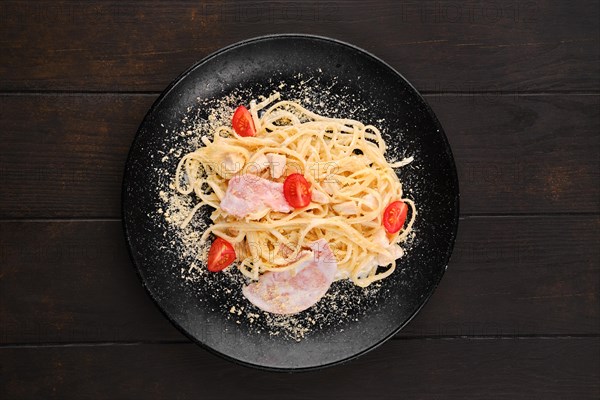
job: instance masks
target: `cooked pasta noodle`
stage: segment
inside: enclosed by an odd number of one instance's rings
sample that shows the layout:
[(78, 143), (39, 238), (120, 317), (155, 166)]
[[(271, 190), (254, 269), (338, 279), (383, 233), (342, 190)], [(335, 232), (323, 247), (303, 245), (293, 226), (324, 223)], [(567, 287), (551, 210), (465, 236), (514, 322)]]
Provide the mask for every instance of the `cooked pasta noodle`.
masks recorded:
[[(227, 123), (216, 129), (212, 138), (202, 137), (203, 146), (183, 157), (177, 168), (175, 180), (176, 190), (183, 195), (195, 195), (199, 201), (181, 227), (186, 227), (200, 207), (207, 205), (215, 209), (211, 215), (212, 224), (200, 238), (203, 243), (213, 234), (235, 245), (237, 256), (237, 268), (247, 277), (256, 280), (265, 271), (279, 271), (294, 268), (301, 260), (296, 259), (300, 251), (314, 241), (323, 238), (328, 242), (336, 258), (338, 269), (337, 279), (349, 278), (357, 285), (364, 287), (393, 273), (396, 267), (396, 258), (403, 254), (399, 245), (405, 241), (410, 233), (417, 214), (414, 201), (404, 197), (402, 185), (394, 170), (411, 162), (413, 157), (391, 164), (385, 159), (386, 145), (378, 128), (352, 119), (329, 118), (313, 113), (294, 101), (278, 101), (280, 94), (276, 93), (258, 104), (252, 101), (249, 108), (257, 134), (252, 137), (239, 137)], [(219, 206), (227, 190), (228, 180), (235, 174), (252, 174), (282, 183), (286, 176), (295, 172), (303, 174), (313, 189), (327, 196), (326, 204), (311, 202), (307, 207), (293, 210), (288, 214), (269, 209), (242, 219), (229, 215)], [(387, 234), (382, 227), (383, 214), (387, 205), (399, 199), (409, 206), (409, 217), (402, 230), (394, 234)], [(285, 174), (274, 180), (269, 169), (261, 169), (260, 161), (268, 154), (282, 155), (286, 158)]]

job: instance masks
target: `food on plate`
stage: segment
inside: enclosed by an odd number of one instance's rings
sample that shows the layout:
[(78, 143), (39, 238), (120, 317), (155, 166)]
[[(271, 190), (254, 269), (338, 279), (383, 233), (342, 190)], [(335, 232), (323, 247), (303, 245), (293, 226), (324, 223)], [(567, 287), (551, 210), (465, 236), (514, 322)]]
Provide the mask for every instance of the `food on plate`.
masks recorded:
[(249, 280), (242, 292), (251, 303), (269, 313), (294, 314), (309, 308), (321, 299), (335, 280), (349, 279), (358, 286), (365, 287), (392, 274), (396, 267), (396, 260), (404, 255), (402, 244), (407, 240), (417, 215), (415, 203), (404, 195), (402, 185), (395, 170), (412, 162), (412, 157), (393, 162), (386, 160), (386, 145), (378, 128), (352, 119), (326, 117), (313, 113), (296, 102), (281, 100), (276, 93), (260, 102), (251, 101), (248, 108), (241, 104), (235, 111), (231, 120), (226, 121), (209, 136), (201, 137), (203, 146), (185, 155), (178, 164), (174, 182), (178, 194), (194, 196), (198, 202), (181, 227), (187, 226), (201, 206), (210, 206), (213, 210), (210, 216), (212, 224), (202, 233), (200, 244), (212, 242), (205, 261), (209, 271), (217, 272), (234, 267)]

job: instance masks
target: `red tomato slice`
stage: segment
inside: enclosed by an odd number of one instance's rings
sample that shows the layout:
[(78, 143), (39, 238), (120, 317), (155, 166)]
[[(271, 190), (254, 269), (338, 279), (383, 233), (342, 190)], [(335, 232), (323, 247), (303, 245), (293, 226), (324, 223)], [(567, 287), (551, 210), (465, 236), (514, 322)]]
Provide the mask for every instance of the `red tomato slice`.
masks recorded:
[(289, 205), (295, 208), (300, 208), (305, 207), (311, 203), (311, 194), (310, 185), (301, 173), (295, 173), (288, 176), (284, 182), (283, 186), (284, 196)]
[(251, 115), (248, 109), (244, 106), (240, 105), (236, 110), (233, 116), (232, 121), (232, 125), (235, 132), (239, 135), (245, 137), (251, 136), (255, 136), (256, 132), (253, 120)]
[(232, 263), (236, 258), (235, 251), (233, 247), (230, 243), (223, 239), (218, 237), (212, 244), (208, 254), (208, 263), (207, 267), (209, 271), (214, 272), (218, 272), (224, 269)]
[(383, 224), (385, 229), (387, 233), (392, 234), (398, 232), (403, 226), (406, 220), (408, 211), (408, 206), (404, 202), (400, 201), (396, 201), (389, 204), (386, 208), (383, 215)]

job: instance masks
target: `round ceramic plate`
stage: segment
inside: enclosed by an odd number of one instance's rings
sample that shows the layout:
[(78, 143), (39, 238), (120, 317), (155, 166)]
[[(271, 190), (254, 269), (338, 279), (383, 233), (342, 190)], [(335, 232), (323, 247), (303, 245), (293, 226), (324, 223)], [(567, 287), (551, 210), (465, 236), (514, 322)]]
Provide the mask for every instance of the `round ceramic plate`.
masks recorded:
[[(411, 320), (431, 296), (447, 267), (457, 230), (459, 201), (457, 174), (448, 141), (439, 122), (420, 94), (396, 71), (380, 59), (354, 46), (327, 38), (304, 35), (276, 35), (247, 40), (222, 49), (199, 62), (175, 80), (156, 101), (140, 126), (129, 154), (123, 182), (123, 221), (131, 257), (150, 296), (170, 321), (192, 340), (217, 354), (246, 365), (275, 370), (307, 370), (340, 363), (367, 352), (393, 336)], [(197, 145), (199, 132), (204, 132), (216, 118), (222, 117), (226, 123), (236, 105), (276, 92), (284, 99), (297, 100), (310, 110), (327, 116), (352, 118), (379, 127), (389, 148), (387, 155), (391, 160), (414, 156), (414, 162), (398, 170), (407, 197), (414, 199), (418, 212), (413, 235), (405, 245), (406, 253), (398, 262), (397, 270), (387, 279), (363, 289), (344, 281), (335, 282), (327, 296), (309, 310), (292, 316), (279, 316), (259, 311), (241, 295), (243, 280), (234, 267), (226, 273), (208, 274), (198, 257), (198, 247), (194, 239), (209, 223), (210, 207), (203, 207), (184, 233), (178, 227), (175, 215), (191, 205), (176, 195), (171, 186), (178, 159)]]

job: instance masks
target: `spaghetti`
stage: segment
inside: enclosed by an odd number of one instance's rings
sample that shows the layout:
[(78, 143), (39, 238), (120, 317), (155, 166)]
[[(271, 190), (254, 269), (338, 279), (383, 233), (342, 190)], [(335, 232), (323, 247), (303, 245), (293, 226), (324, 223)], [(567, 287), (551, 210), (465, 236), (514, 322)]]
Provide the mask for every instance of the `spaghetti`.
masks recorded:
[[(412, 162), (412, 157), (393, 163), (386, 161), (386, 144), (377, 128), (352, 119), (329, 118), (313, 113), (296, 102), (279, 100), (280, 94), (276, 93), (258, 104), (252, 100), (249, 109), (256, 132), (255, 136), (241, 137), (228, 125), (221, 126), (215, 130), (212, 140), (205, 136), (200, 139), (204, 146), (184, 156), (178, 164), (175, 179), (176, 190), (183, 195), (195, 195), (199, 201), (182, 225), (186, 226), (202, 206), (207, 205), (214, 209), (210, 217), (213, 223), (202, 235), (201, 242), (206, 242), (211, 234), (223, 239), (235, 246), (239, 271), (248, 278), (256, 280), (266, 271), (283, 271), (295, 268), (301, 260), (302, 250), (323, 238), (330, 245), (337, 263), (336, 279), (350, 279), (358, 286), (365, 287), (392, 274), (396, 267), (396, 260), (404, 254), (400, 244), (406, 240), (412, 229), (417, 213), (414, 201), (404, 197), (402, 185), (394, 169)], [(280, 182), (293, 173), (303, 174), (311, 187), (313, 199), (307, 206), (282, 212), (268, 208), (241, 218), (226, 212), (221, 206), (231, 179), (242, 174)], [(401, 201), (409, 207), (408, 220), (400, 231), (389, 234), (383, 227), (384, 212), (387, 206), (396, 201)], [(285, 168), (281, 171), (281, 164), (267, 162), (273, 159), (284, 160)]]

